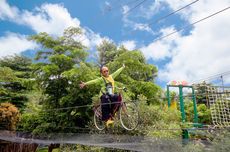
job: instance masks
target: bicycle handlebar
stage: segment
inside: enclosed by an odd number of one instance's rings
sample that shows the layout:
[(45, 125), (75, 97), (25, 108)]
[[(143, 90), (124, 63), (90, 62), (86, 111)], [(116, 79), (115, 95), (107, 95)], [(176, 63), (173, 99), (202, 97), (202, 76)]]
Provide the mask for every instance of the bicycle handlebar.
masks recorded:
[(115, 85), (115, 88), (122, 91), (127, 92), (127, 88), (125, 87), (121, 87), (123, 88), (117, 87)]

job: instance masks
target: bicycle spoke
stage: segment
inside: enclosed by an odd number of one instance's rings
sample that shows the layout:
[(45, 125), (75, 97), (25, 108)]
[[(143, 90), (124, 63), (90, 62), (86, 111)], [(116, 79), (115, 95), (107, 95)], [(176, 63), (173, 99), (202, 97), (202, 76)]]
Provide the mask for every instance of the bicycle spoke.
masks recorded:
[(138, 124), (139, 118), (139, 116), (137, 108), (135, 104), (130, 102), (131, 103), (128, 103), (124, 104), (124, 105), (120, 110), (120, 120), (123, 127), (127, 130), (132, 130), (136, 128)]
[(95, 127), (99, 130), (103, 130), (105, 127), (104, 121), (102, 121), (101, 106), (99, 106), (95, 109), (94, 114), (94, 123)]

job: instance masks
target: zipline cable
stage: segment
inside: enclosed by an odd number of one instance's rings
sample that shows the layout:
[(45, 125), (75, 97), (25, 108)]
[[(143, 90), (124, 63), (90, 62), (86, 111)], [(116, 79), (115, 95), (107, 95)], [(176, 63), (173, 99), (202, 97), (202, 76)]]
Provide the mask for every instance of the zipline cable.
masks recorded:
[(192, 2), (174, 11), (166, 15), (159, 18), (152, 22), (148, 23), (149, 26), (159, 22), (160, 21), (165, 19), (169, 17), (182, 10), (186, 8), (199, 1), (200, 0), (196, 0)]
[(126, 15), (141, 5), (148, 0), (144, 0), (142, 1), (135, 6), (131, 8), (126, 12), (122, 15)]
[(225, 8), (212, 14), (201, 19), (185, 26), (184, 26), (177, 30), (175, 30), (172, 32), (163, 36), (157, 38), (152, 41), (155, 42), (163, 39), (172, 35), (181, 31), (194, 25), (201, 22), (214, 16), (229, 9), (230, 7), (230, 6), (229, 6)]

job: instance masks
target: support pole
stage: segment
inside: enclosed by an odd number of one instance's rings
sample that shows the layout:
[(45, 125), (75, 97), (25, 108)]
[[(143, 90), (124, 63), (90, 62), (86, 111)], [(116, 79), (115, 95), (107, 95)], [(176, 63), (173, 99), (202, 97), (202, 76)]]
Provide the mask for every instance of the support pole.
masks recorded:
[(167, 95), (168, 103), (168, 107), (170, 107), (171, 103), (170, 98), (169, 85), (167, 85)]
[(185, 113), (183, 98), (183, 86), (181, 85), (179, 85), (179, 92), (180, 106), (181, 113), (182, 119), (183, 124), (186, 120)]
[[(184, 107), (183, 94), (183, 86), (181, 85), (179, 85), (179, 92), (180, 106), (181, 113), (182, 119), (182, 123), (185, 123), (186, 122), (185, 111)], [(188, 130), (186, 129), (182, 129), (182, 136), (183, 140), (182, 138), (183, 142), (181, 143), (186, 144), (188, 143), (189, 135)]]
[(193, 101), (194, 115), (194, 123), (198, 123), (198, 115), (196, 101), (194, 88), (192, 86), (192, 95)]

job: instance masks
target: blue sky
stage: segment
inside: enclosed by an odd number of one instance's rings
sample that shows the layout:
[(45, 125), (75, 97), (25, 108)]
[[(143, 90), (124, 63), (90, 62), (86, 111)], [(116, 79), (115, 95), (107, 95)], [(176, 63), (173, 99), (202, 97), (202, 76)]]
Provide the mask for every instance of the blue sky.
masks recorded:
[[(38, 0), (29, 1), (27, 0), (0, 0), (0, 57), (25, 52), (33, 54), (33, 50), (39, 49), (36, 44), (26, 39), (27, 36), (41, 32), (46, 32), (51, 35), (56, 36), (61, 35), (64, 29), (70, 26), (82, 27), (84, 34), (79, 38), (82, 43), (87, 46), (90, 51), (95, 51), (95, 47), (100, 44), (103, 39), (111, 40), (118, 45), (124, 45), (128, 50), (138, 49), (142, 51), (149, 63), (157, 66), (159, 71), (158, 76), (157, 83), (162, 86), (173, 80), (181, 81), (184, 80), (191, 83), (197, 80), (201, 80), (217, 74), (229, 71), (230, 63), (230, 9), (225, 11), (189, 28), (174, 34), (158, 41), (153, 40), (170, 33), (216, 12), (230, 6), (230, 0), (200, 0), (190, 6), (157, 23), (156, 20), (194, 1), (195, 0), (112, 0), (48, 0), (50, 1)], [(226, 84), (230, 82), (230, 78), (228, 74), (224, 74), (224, 80)], [(132, 9), (140, 3), (143, 3), (134, 9)], [(220, 79), (218, 76), (213, 79)]]

